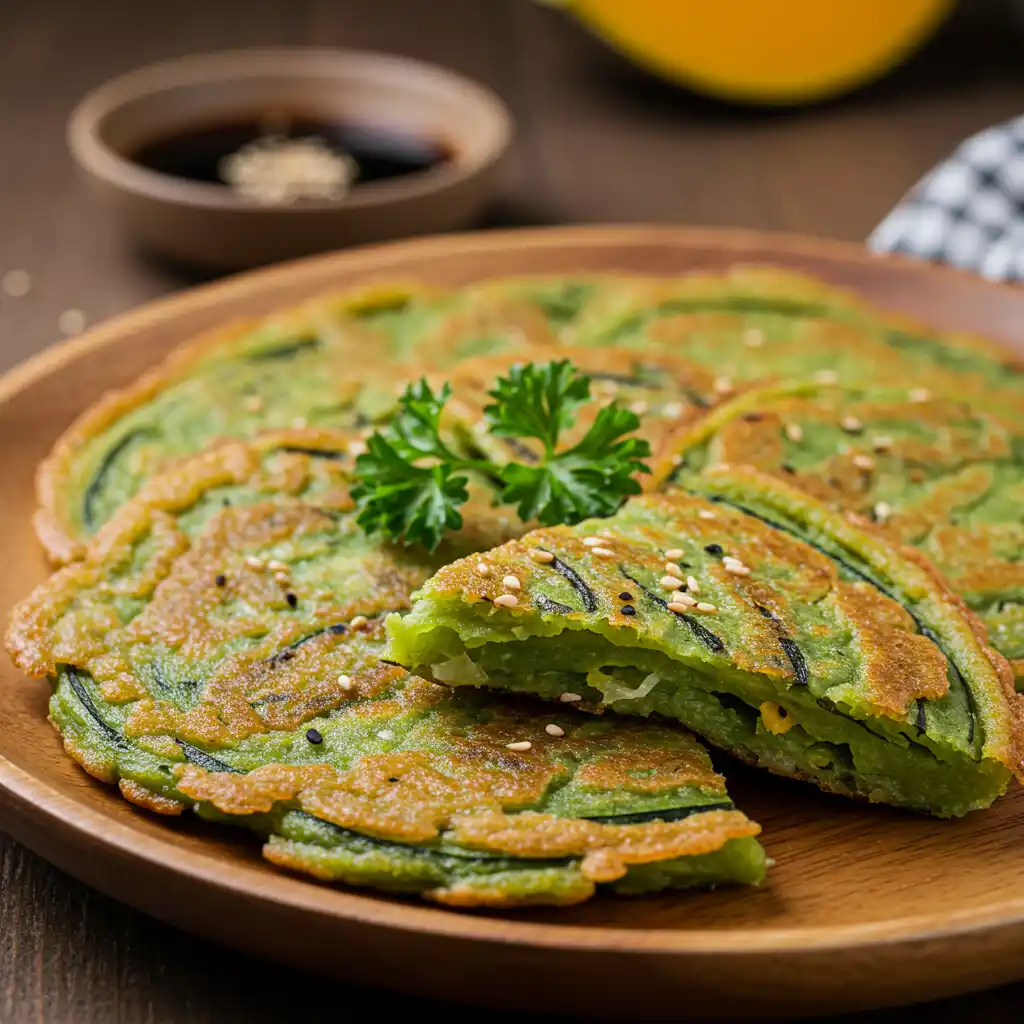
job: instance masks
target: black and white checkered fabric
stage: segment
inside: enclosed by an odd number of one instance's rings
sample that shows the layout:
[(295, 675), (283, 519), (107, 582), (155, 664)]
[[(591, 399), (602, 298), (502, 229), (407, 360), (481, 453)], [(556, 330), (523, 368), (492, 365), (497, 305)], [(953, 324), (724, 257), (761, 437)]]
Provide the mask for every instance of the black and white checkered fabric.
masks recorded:
[(995, 280), (1024, 280), (1024, 117), (991, 127), (967, 139), (950, 157), (927, 174), (873, 232), (868, 241), (869, 247), (878, 252), (899, 252), (972, 270)]

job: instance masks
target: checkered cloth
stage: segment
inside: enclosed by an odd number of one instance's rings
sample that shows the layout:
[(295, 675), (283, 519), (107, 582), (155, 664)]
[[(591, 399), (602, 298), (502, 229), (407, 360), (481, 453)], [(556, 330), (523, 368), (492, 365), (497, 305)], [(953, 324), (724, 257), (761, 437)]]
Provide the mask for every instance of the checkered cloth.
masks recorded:
[(867, 244), (878, 252), (899, 252), (972, 270), (996, 280), (1024, 280), (1024, 116), (987, 129), (966, 140), (950, 157), (927, 174), (872, 233)]

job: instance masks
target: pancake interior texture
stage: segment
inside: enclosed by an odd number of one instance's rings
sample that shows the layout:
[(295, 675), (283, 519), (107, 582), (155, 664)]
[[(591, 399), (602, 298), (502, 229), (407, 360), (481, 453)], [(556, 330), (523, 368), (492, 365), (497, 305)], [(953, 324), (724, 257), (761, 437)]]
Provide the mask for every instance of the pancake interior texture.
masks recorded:
[(676, 719), (721, 748), (777, 773), (809, 779), (826, 790), (951, 817), (990, 804), (1021, 771), (1020, 706), (1006, 661), (985, 646), (982, 631), (925, 561), (832, 515), (814, 518), (815, 543), (805, 543), (786, 520), (750, 515), (730, 501), (713, 502), (682, 493), (633, 499), (613, 518), (536, 531), (486, 554), (462, 560), (439, 571), (416, 596), (411, 614), (390, 616), (388, 658), (436, 681), (528, 693), (584, 707)]
[(1009, 659), (1019, 680), (1024, 671), (1024, 431), (964, 401), (930, 394), (926, 389), (801, 387), (758, 391), (734, 400), (679, 434), (672, 446), (680, 458), (663, 461), (654, 483), (670, 488), (707, 489), (728, 493), (730, 479), (757, 480), (759, 501), (766, 507), (783, 504), (794, 490), (848, 513), (853, 523), (877, 530), (926, 554), (988, 629), (992, 644)]
[[(20, 668), (56, 682), (49, 714), (71, 756), (95, 777), (118, 785), (126, 799), (159, 813), (176, 814), (193, 805), (202, 817), (246, 826), (265, 837), (265, 856), (276, 864), (320, 878), (413, 893), (457, 907), (577, 903), (601, 886), (631, 892), (762, 879), (765, 863), (756, 825), (734, 808), (705, 751), (690, 733), (674, 726), (588, 718), (515, 699), (497, 701), (435, 685), (381, 660), (384, 612), (408, 607), (408, 593), (467, 543), (462, 534), (430, 558), (373, 544), (356, 527), (349, 493), (352, 434), (305, 430), (224, 443), (150, 481), (94, 536), (84, 561), (60, 570), (16, 610), (8, 634), (8, 647)], [(470, 533), (473, 545), (502, 540), (506, 522), (484, 518)]]
[(969, 336), (948, 336), (872, 309), (849, 293), (779, 267), (738, 267), (722, 273), (653, 278), (611, 275), (493, 280), (454, 290), (408, 285), (375, 286), (316, 300), (293, 312), (234, 325), (183, 346), (161, 366), (130, 387), (110, 395), (86, 412), (63, 436), (39, 472), (37, 530), (51, 558), (59, 564), (79, 558), (88, 539), (143, 482), (175, 459), (198, 451), (216, 439), (291, 426), (298, 418), (313, 426), (347, 428), (373, 425), (392, 408), (397, 393), (409, 376), (460, 365), (461, 360), (513, 350), (533, 355), (559, 344), (632, 348), (686, 359), (714, 375), (716, 392), (727, 393), (734, 383), (825, 374), (844, 381), (908, 379), (939, 392), (983, 396), (987, 407), (1024, 422), (1024, 378), (1010, 355), (991, 344)]

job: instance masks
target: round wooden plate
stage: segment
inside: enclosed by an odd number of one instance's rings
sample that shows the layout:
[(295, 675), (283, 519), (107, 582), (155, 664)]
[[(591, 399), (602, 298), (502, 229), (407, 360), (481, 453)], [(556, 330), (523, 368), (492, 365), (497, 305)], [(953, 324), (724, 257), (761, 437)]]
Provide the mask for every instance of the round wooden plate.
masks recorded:
[[(764, 825), (763, 840), (776, 863), (762, 889), (628, 899), (600, 898), (576, 908), (499, 914), (461, 913), (292, 878), (260, 860), (258, 843), (237, 832), (192, 821), (167, 822), (124, 803), (115, 790), (92, 781), (66, 757), (46, 718), (47, 683), (25, 680), (3, 659), (0, 671), (0, 824), (29, 847), (94, 887), (174, 924), (247, 950), (360, 982), (495, 1006), (596, 1015), (683, 1016), (821, 1013), (939, 997), (1024, 976), (1024, 793), (1018, 788), (991, 810), (949, 824), (827, 797), (809, 787), (726, 765), (736, 802)], [(868, 254), (856, 246), (756, 234), (647, 227), (614, 227), (509, 232), (428, 239), (320, 257), (239, 277), (149, 305), (43, 354), (0, 380), (0, 456), (4, 470), (0, 509), (0, 606), (5, 614), (47, 571), (30, 527), (33, 469), (65, 426), (104, 390), (127, 382), (185, 338), (218, 321), (271, 309), (331, 288), (378, 278), (414, 276), (449, 285), (506, 273), (617, 270), (666, 274), (752, 261), (781, 263), (856, 289), (870, 300), (950, 328), (971, 329), (1001, 338), (1024, 353), (1024, 293), (945, 269)]]

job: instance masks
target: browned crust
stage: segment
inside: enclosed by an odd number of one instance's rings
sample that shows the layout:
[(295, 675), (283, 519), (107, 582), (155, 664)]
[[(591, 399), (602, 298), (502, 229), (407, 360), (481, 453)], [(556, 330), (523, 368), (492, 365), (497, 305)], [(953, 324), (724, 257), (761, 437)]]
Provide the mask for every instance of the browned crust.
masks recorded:
[(124, 798), (135, 805), (165, 816), (180, 816), (186, 807), (182, 803), (154, 792), (132, 780), (121, 778), (118, 783), (119, 790)]
[(83, 557), (87, 545), (73, 535), (63, 495), (74, 459), (91, 438), (183, 377), (207, 354), (241, 340), (264, 327), (281, 322), (299, 326), (305, 322), (314, 322), (328, 312), (355, 312), (391, 299), (434, 294), (434, 290), (415, 283), (389, 282), (361, 286), (351, 289), (327, 293), (296, 307), (258, 318), (240, 319), (204, 332), (174, 349), (164, 360), (125, 388), (109, 391), (82, 413), (58, 439), (49, 455), (38, 467), (35, 482), (38, 507), (33, 520), (37, 535), (49, 559), (58, 566)]

